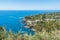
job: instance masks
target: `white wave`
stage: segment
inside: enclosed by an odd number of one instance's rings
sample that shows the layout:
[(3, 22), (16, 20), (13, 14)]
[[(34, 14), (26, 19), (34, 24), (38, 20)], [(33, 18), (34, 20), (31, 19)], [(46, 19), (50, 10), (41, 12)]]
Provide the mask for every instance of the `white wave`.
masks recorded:
[(14, 19), (18, 18), (14, 16), (9, 16), (9, 18), (16, 18)]
[(25, 17), (21, 17), (9, 16), (9, 18), (20, 19), (24, 18)]
[(18, 17), (20, 19), (25, 17)]

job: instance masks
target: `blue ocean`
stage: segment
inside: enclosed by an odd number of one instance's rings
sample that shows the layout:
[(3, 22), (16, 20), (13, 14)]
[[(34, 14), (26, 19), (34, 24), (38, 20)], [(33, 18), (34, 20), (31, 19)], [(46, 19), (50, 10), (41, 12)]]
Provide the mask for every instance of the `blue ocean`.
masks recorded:
[[(12, 32), (17, 33), (19, 31), (22, 33), (29, 33), (27, 34), (31, 33), (35, 33), (29, 29), (25, 28), (23, 23), (21, 22), (24, 18), (25, 16), (29, 16), (38, 14), (42, 14), (46, 12), (47, 12), (49, 11), (36, 10), (0, 10), (0, 26), (3, 26), (7, 31), (12, 30)], [(50, 10), (49, 12), (51, 12)], [(54, 12), (53, 10), (52, 12)]]

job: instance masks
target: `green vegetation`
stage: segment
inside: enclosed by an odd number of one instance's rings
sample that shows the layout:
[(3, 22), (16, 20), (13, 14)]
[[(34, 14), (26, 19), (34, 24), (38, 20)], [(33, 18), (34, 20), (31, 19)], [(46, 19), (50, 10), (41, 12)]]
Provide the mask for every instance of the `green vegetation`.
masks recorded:
[(59, 19), (60, 17), (60, 12), (54, 12), (48, 13), (47, 11), (47, 13), (34, 15), (30, 16), (26, 16), (25, 19), (30, 20), (28, 19), (33, 20), (39, 19), (40, 20), (43, 19), (41, 20), (49, 18), (50, 19)]
[[(9, 32), (6, 32), (4, 28), (0, 27), (0, 40), (60, 40), (60, 12), (53, 12), (53, 14), (52, 13), (47, 13), (47, 14), (39, 14), (39, 15), (27, 16), (25, 17), (26, 21), (23, 22), (26, 22), (26, 26), (31, 27), (33, 28), (36, 29), (35, 34), (33, 35), (32, 34), (28, 35), (27, 33), (24, 34), (23, 35), (19, 32), (15, 34), (11, 30)], [(29, 20), (29, 21), (28, 20)], [(28, 22), (27, 21), (28, 21)], [(30, 22), (30, 23), (29, 23)], [(28, 24), (28, 25), (27, 25)]]
[[(29, 34), (31, 35), (27, 35), (26, 33), (22, 35), (21, 35), (19, 31), (17, 34), (14, 34), (10, 29), (10, 31), (5, 33), (4, 31), (4, 34), (1, 33), (0, 40), (60, 40), (60, 31), (58, 30), (53, 31), (49, 32), (49, 33), (44, 30), (40, 32), (38, 31), (34, 33), (36, 34), (33, 35)], [(3, 36), (4, 38), (1, 37)]]
[[(38, 15), (28, 16), (25, 17), (26, 21), (27, 25), (29, 23), (27, 21), (29, 21), (27, 20), (32, 21), (29, 26), (31, 27), (30, 25), (32, 24), (33, 25), (31, 26), (38, 31), (40, 31), (40, 32), (44, 30), (47, 32), (53, 31), (57, 29), (58, 30), (60, 30), (60, 12), (55, 12), (51, 13), (41, 14)], [(37, 23), (36, 21), (37, 19)], [(35, 25), (34, 26), (34, 24), (35, 24)]]

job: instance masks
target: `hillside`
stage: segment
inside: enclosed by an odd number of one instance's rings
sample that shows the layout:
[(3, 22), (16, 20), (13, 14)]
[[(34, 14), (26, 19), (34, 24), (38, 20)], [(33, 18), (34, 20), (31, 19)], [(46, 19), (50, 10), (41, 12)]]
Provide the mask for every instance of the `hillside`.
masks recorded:
[(41, 31), (46, 30), (44, 31), (50, 32), (51, 30), (55, 31), (53, 30), (60, 30), (60, 12), (52, 12), (50, 13), (40, 14), (36, 15), (28, 16), (25, 17), (25, 21), (26, 25), (30, 28), (32, 28), (36, 30)]

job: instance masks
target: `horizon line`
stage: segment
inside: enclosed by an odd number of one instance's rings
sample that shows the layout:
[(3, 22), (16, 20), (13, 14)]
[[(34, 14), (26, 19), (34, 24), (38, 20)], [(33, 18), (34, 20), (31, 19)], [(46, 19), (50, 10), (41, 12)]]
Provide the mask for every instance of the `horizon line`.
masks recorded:
[[(20, 10), (16, 10), (14, 11), (18, 11)], [(4, 10), (2, 10), (2, 11), (6, 11)], [(21, 10), (24, 11), (26, 10)], [(52, 10), (54, 10), (53, 8)], [(7, 11), (9, 11), (8, 9)], [(60, 10), (60, 9), (59, 8), (59, 10)], [(0, 10), (0, 11), (1, 11), (1, 10)]]

